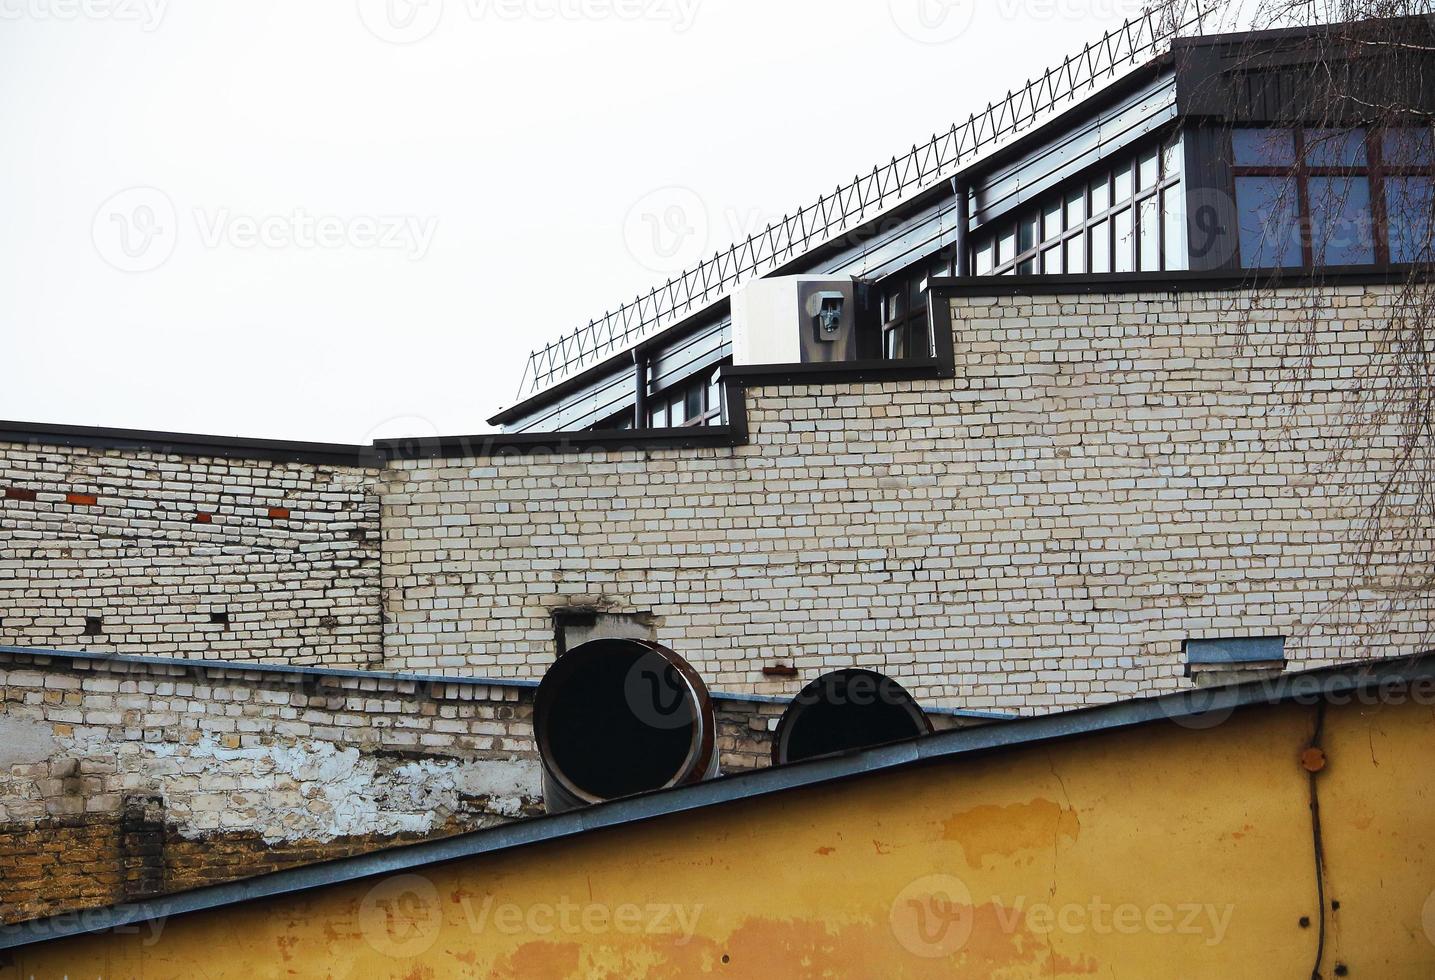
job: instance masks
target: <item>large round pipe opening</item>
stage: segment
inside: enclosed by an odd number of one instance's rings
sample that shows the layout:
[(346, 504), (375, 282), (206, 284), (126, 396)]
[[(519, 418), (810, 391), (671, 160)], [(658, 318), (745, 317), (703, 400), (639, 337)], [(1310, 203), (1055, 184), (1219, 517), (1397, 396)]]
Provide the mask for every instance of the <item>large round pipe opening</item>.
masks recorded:
[(870, 670), (844, 669), (827, 674), (807, 685), (787, 709), (779, 724), (773, 750), (774, 763), (779, 765), (891, 743), (930, 734), (933, 729), (925, 713), (907, 691), (890, 678)]
[(537, 743), (543, 761), (546, 805), (552, 813), (693, 782), (716, 774), (715, 722), (710, 697), (701, 679), (681, 657), (656, 643), (627, 639), (605, 639), (587, 643), (563, 655), (547, 674), (537, 693), (534, 724)]

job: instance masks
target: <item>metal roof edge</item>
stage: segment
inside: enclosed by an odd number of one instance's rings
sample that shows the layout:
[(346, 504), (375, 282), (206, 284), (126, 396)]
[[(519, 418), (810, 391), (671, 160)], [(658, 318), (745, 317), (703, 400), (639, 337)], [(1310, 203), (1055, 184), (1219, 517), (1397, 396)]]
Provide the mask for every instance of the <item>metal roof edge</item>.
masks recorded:
[[(540, 685), (541, 681), (521, 678), (465, 677), (259, 663), (161, 657), (7, 646), (0, 645), (0, 656), (10, 655), (43, 658), (100, 666), (113, 665), (259, 674), (274, 674), (304, 677), (369, 680), (400, 684), (406, 683), (424, 686), (449, 685), (472, 688), (485, 687), (532, 690)], [(1011, 721), (1018, 715), (947, 707), (923, 707), (928, 714), (976, 720)], [(712, 699), (723, 702), (786, 705), (792, 701), (790, 697), (714, 691), (710, 692)]]
[(957, 730), (859, 752), (717, 779), (705, 783), (641, 796), (564, 814), (524, 821), (453, 838), (303, 867), (163, 898), (59, 915), (0, 928), (0, 951), (260, 900), (566, 839), (588, 832), (617, 828), (733, 802), (826, 785), (869, 774), (983, 753), (1167, 721), (1192, 728), (1210, 727), (1210, 720), (1244, 707), (1292, 702), (1310, 703), (1383, 685), (1435, 680), (1435, 652), (1419, 655), (1354, 663), (1235, 686), (1196, 690), (1014, 721), (1007, 724)]

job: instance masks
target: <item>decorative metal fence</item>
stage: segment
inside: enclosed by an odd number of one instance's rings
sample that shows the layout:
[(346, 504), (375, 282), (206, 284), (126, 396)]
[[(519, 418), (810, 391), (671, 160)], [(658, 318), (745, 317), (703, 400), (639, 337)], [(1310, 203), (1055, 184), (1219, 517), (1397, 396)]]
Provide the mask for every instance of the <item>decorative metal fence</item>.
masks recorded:
[(517, 395), (521, 400), (730, 294), (733, 289), (852, 229), (897, 204), (955, 174), (964, 165), (989, 152), (1055, 111), (1166, 52), (1175, 38), (1201, 33), (1206, 17), (1218, 3), (1186, 0), (1174, 3), (1158, 3), (959, 124), (851, 182), (674, 279), (531, 354)]

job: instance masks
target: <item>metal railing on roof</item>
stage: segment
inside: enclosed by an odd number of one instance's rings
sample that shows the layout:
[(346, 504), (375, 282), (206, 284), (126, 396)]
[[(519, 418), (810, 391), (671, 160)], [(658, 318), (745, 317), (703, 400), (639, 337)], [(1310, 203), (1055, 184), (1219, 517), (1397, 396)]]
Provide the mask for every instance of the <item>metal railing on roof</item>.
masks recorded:
[(1214, 7), (1209, 0), (1187, 0), (1175, 3), (1158, 3), (972, 116), (940, 135), (843, 186), (691, 270), (531, 354), (517, 395), (521, 400), (610, 355), (619, 352), (693, 311), (728, 296), (738, 284), (759, 276), (848, 231), (885, 210), (953, 176), (956, 171), (1067, 104), (1165, 53), (1175, 38), (1202, 33), (1203, 22)]

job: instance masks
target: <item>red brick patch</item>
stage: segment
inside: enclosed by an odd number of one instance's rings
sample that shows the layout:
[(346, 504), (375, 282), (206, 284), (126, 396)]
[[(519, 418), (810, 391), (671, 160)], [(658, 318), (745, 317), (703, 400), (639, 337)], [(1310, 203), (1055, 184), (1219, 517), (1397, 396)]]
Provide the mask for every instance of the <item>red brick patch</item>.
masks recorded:
[(68, 493), (66, 497), (67, 503), (79, 506), (95, 506), (98, 502), (97, 496), (88, 494), (76, 493)]
[(268, 511), (268, 515), (271, 519), (280, 520), (286, 520), (291, 517), (291, 513), (290, 509), (281, 507), (271, 507)]
[(194, 516), (194, 523), (201, 524), (212, 524), (213, 520), (213, 515), (206, 513), (196, 513)]
[(6, 499), (10, 499), (17, 500), (34, 502), (37, 498), (36, 491), (27, 489), (11, 487), (5, 490), (4, 495)]

